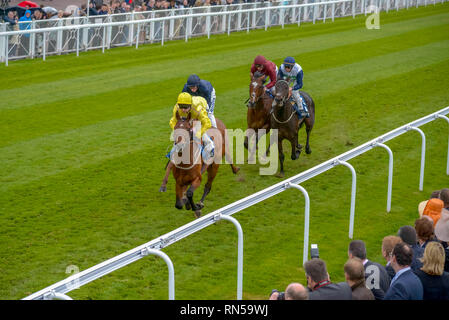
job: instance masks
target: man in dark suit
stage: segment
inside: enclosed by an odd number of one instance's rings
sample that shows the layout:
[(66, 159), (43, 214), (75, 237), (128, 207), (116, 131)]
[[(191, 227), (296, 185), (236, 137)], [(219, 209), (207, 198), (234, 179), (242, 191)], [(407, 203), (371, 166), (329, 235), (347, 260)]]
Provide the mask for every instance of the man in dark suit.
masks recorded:
[(317, 257), (305, 262), (304, 267), (307, 279), (307, 286), (309, 290), (309, 300), (352, 300), (352, 291), (349, 285), (345, 282), (337, 283), (333, 283), (330, 281), (325, 262)]
[(367, 259), (366, 248), (365, 243), (361, 240), (355, 240), (350, 242), (348, 250), (348, 254), (349, 258), (359, 258), (362, 262), (364, 266), (365, 272), (365, 279), (367, 287), (371, 290), (376, 300), (383, 300), (386, 292), (390, 285), (390, 277), (386, 271), (385, 267), (376, 262), (371, 261)]
[(397, 274), (392, 279), (390, 287), (385, 296), (385, 300), (423, 300), (423, 287), (419, 278), (415, 275), (410, 266), (412, 262), (413, 252), (412, 248), (402, 241), (395, 246), (392, 255), (391, 264)]
[(406, 226), (402, 226), (398, 231), (398, 235), (402, 240), (404, 242), (410, 246), (413, 251), (413, 259), (411, 265), (412, 270), (418, 270), (422, 267), (422, 263), (420, 259), (423, 255), (424, 251), (424, 249), (419, 246), (417, 242), (417, 237), (415, 228), (411, 226), (407, 225)]

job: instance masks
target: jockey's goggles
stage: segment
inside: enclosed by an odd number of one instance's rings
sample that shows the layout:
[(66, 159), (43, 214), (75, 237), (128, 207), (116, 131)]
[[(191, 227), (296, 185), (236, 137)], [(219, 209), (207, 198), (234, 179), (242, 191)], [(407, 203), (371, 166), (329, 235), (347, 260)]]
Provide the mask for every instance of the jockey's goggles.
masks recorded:
[(258, 64), (256, 64), (255, 67), (257, 68), (264, 67), (262, 65)]
[(182, 109), (188, 109), (192, 106), (189, 104), (178, 104), (179, 108)]
[(290, 69), (294, 66), (293, 65), (287, 64), (285, 64), (284, 67)]

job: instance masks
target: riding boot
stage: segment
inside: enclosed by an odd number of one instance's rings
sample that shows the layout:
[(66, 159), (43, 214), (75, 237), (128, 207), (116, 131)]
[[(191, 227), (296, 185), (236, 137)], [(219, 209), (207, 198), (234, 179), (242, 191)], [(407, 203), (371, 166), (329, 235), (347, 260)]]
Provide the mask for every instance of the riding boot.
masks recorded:
[(307, 108), (299, 92), (299, 91), (293, 91), (292, 93), (292, 97), (294, 101), (295, 102), (293, 106), (298, 115), (299, 118), (308, 117), (306, 118), (310, 117), (309, 112), (308, 114)]
[(205, 133), (202, 137), (203, 145), (202, 155), (205, 162), (214, 157), (214, 144), (210, 137)]
[(211, 122), (211, 126), (214, 128), (217, 128), (216, 120), (214, 114), (212, 113), (208, 113), (208, 116)]

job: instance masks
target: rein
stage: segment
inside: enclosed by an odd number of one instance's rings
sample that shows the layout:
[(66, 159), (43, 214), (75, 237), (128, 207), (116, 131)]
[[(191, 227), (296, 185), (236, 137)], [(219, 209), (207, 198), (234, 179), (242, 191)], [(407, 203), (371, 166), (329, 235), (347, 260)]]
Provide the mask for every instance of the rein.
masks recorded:
[(289, 117), (286, 121), (281, 121), (276, 118), (275, 113), (274, 111), (272, 114), (271, 114), (276, 122), (280, 124), (284, 124), (289, 122), (292, 118), (295, 113), (295, 112), (292, 107), (292, 112)]

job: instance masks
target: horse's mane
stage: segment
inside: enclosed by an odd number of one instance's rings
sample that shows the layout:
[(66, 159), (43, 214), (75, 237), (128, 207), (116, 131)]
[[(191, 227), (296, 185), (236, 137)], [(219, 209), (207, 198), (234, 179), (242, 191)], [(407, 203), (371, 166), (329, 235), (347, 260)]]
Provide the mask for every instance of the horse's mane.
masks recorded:
[(264, 76), (264, 74), (258, 71), (257, 70), (254, 74), (254, 78), (259, 78), (263, 76)]

